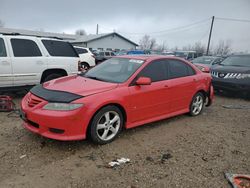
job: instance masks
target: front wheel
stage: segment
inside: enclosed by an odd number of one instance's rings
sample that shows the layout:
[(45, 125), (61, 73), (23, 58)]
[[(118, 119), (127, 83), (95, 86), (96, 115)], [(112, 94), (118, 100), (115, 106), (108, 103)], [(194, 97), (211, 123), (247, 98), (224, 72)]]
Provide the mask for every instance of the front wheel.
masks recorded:
[(123, 122), (124, 122), (122, 113), (118, 107), (114, 106), (107, 106), (103, 108), (94, 116), (94, 117), (90, 125), (90, 136), (93, 142), (99, 144), (106, 144), (112, 141), (117, 137), (121, 130), (123, 126)]
[(204, 106), (204, 98), (205, 98), (203, 94), (200, 92), (198, 92), (193, 98), (191, 103), (190, 106), (190, 114), (191, 116), (195, 116), (199, 115), (202, 111)]

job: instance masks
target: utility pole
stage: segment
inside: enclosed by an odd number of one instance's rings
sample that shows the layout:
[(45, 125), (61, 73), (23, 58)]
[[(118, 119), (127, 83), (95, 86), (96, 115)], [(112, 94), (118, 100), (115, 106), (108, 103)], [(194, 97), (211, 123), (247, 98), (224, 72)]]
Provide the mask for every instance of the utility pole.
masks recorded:
[(210, 31), (209, 36), (208, 42), (206, 55), (210, 54), (209, 53), (210, 44), (212, 33), (213, 28), (214, 20), (215, 17), (213, 15), (212, 19)]
[(96, 33), (98, 36), (99, 30), (99, 25), (97, 24)]

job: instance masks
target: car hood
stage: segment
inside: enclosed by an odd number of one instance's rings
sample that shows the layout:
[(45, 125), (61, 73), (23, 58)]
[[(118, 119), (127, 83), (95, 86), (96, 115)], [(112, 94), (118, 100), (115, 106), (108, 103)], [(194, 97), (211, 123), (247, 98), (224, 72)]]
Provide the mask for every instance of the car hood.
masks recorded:
[(231, 66), (215, 65), (211, 67), (211, 71), (213, 71), (225, 73), (246, 73), (250, 74), (250, 67), (246, 67), (232, 66)]
[(194, 65), (198, 65), (204, 67), (208, 67), (208, 68), (212, 66), (209, 64), (205, 64), (197, 63), (193, 63)]
[(117, 83), (113, 83), (105, 82), (87, 78), (80, 76), (76, 75), (74, 76), (69, 76), (57, 79), (47, 82), (43, 84), (43, 87), (48, 90), (53, 90), (60, 91), (77, 94), (77, 95), (86, 96), (95, 94), (103, 92), (114, 89), (119, 85)]

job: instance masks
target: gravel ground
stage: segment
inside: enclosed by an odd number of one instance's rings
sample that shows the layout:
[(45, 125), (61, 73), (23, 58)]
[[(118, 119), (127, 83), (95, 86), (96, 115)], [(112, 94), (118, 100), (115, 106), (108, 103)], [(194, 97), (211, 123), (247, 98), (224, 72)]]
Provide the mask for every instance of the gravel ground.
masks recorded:
[[(22, 128), (20, 119), (13, 114), (8, 116), (8, 113), (0, 113), (0, 187), (39, 187), (115, 187), (129, 187), (133, 188), (140, 187), (202, 187), (206, 188), (217, 187), (230, 187), (224, 176), (224, 172), (228, 172), (246, 174), (250, 174), (250, 109), (227, 109), (222, 107), (222, 105), (240, 104), (250, 106), (250, 100), (246, 100), (233, 97), (216, 96), (216, 102), (210, 107), (205, 109), (201, 115), (197, 117), (192, 117), (185, 115), (153, 123), (133, 129), (123, 131), (121, 135), (111, 144), (100, 146), (95, 145), (88, 141), (66, 142), (61, 142), (43, 138), (27, 131)], [(115, 168), (108, 168), (107, 165), (110, 161), (123, 157), (128, 158), (132, 161)], [(15, 102), (20, 103), (20, 97), (16, 97)]]

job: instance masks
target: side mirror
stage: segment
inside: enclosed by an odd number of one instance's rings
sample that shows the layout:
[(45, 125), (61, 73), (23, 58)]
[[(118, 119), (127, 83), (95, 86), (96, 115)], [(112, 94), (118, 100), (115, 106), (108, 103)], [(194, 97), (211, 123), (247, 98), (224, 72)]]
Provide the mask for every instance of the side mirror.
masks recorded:
[(150, 85), (151, 83), (151, 78), (147, 77), (139, 77), (136, 82), (136, 85)]

